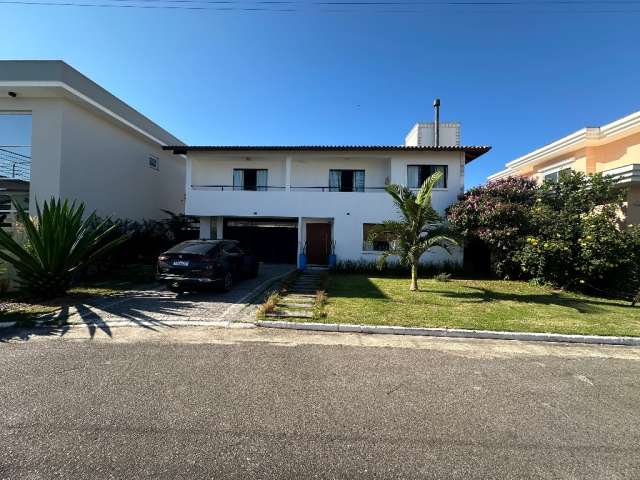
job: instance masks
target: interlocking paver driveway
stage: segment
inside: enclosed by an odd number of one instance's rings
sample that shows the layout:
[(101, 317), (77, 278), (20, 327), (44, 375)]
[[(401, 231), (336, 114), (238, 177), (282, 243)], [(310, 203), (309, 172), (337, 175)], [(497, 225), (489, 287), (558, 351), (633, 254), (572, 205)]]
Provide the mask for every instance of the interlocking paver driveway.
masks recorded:
[(93, 328), (100, 328), (108, 322), (127, 321), (147, 326), (166, 323), (185, 322), (208, 322), (237, 321), (245, 319), (251, 312), (244, 307), (250, 306), (250, 301), (264, 289), (268, 288), (274, 279), (294, 269), (293, 265), (262, 264), (258, 277), (238, 282), (230, 292), (220, 292), (212, 291), (178, 294), (168, 291), (162, 285), (144, 290), (132, 290), (94, 302), (75, 306), (61, 313), (62, 317), (67, 319), (69, 323), (84, 323)]

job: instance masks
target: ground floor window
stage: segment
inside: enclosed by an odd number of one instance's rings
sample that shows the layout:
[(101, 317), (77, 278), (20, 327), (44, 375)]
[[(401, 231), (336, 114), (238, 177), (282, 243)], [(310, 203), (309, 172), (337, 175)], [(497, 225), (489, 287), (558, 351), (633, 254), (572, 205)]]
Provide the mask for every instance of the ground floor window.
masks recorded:
[(383, 234), (376, 236), (372, 241), (370, 238), (371, 230), (378, 224), (370, 223), (364, 223), (363, 226), (363, 251), (383, 251), (388, 250), (389, 246), (389, 240), (387, 235)]
[(233, 189), (236, 190), (261, 191), (266, 191), (267, 189), (268, 169), (234, 169), (233, 174)]
[(409, 188), (420, 188), (427, 179), (436, 172), (442, 172), (442, 177), (435, 186), (435, 188), (447, 188), (448, 176), (448, 169), (447, 165), (407, 165), (407, 184)]
[(365, 170), (343, 170), (331, 169), (329, 177), (329, 183), (330, 191), (335, 192), (364, 192), (365, 186)]

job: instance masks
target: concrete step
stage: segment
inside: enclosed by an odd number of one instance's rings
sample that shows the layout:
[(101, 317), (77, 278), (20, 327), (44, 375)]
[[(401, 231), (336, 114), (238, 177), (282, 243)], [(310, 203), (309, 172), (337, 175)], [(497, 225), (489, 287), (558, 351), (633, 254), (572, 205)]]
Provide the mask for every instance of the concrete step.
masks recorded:
[(300, 310), (308, 309), (312, 309), (314, 305), (313, 303), (308, 303), (282, 302), (277, 304), (278, 307), (286, 308), (291, 309), (302, 309)]
[(310, 311), (281, 311), (277, 312), (272, 312), (265, 315), (266, 317), (271, 318), (313, 318), (313, 313)]
[(294, 295), (292, 294), (282, 298), (281, 301), (290, 301), (296, 303), (304, 303), (313, 304), (315, 300), (315, 295)]

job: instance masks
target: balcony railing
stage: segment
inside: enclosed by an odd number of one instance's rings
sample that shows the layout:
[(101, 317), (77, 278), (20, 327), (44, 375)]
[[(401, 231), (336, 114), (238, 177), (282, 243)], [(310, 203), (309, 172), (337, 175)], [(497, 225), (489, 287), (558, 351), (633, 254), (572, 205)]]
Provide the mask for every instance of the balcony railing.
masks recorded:
[(291, 191), (305, 191), (328, 192), (341, 192), (354, 193), (373, 192), (377, 192), (384, 191), (385, 187), (367, 187), (358, 189), (354, 188), (350, 190), (341, 189), (337, 187), (321, 186), (291, 186)]
[(29, 181), (30, 179), (31, 164), (30, 147), (26, 146), (0, 145), (0, 177)]
[(200, 188), (209, 189), (217, 191), (284, 191), (287, 189), (282, 186), (253, 186), (249, 187), (229, 185), (192, 185), (191, 188)]
[[(195, 189), (208, 189), (216, 191), (286, 191), (286, 187), (282, 186), (264, 186), (248, 187), (228, 185), (207, 185), (209, 184), (198, 185), (192, 184), (191, 187)], [(334, 187), (324, 186), (291, 186), (289, 190), (294, 191), (321, 192), (342, 192), (353, 193), (376, 192), (384, 192), (386, 187), (367, 187), (363, 189), (341, 190)]]

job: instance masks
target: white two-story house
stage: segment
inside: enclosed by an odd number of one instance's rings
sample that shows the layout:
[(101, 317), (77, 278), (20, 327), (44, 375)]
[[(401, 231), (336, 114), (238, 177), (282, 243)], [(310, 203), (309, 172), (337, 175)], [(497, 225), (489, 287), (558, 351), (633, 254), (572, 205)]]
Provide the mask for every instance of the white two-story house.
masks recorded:
[[(186, 214), (200, 217), (201, 239), (218, 238), (237, 239), (254, 250), (263, 261), (296, 263), (300, 253), (305, 252), (308, 264), (327, 264), (329, 254), (335, 254), (338, 260), (374, 259), (385, 244), (367, 242), (370, 226), (398, 216), (390, 197), (385, 191), (385, 186), (393, 182), (417, 189), (432, 172), (441, 171), (445, 174), (433, 196), (433, 205), (441, 214), (464, 191), (464, 173), (465, 165), (488, 151), (490, 146), (460, 146), (460, 128), (458, 123), (444, 123), (440, 125), (439, 146), (435, 146), (434, 123), (419, 123), (414, 126), (401, 146), (173, 146), (164, 148), (186, 157)], [(424, 262), (461, 261), (461, 252), (451, 257), (442, 249), (425, 254)]]

